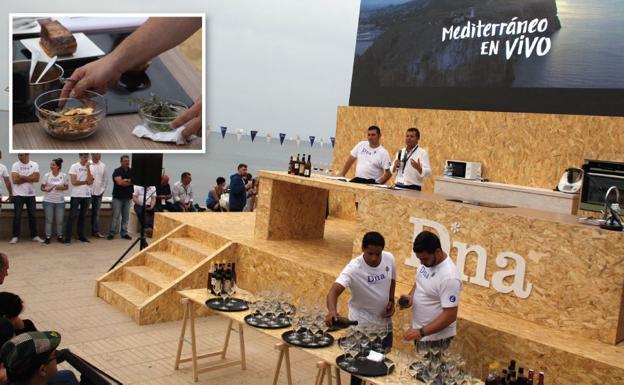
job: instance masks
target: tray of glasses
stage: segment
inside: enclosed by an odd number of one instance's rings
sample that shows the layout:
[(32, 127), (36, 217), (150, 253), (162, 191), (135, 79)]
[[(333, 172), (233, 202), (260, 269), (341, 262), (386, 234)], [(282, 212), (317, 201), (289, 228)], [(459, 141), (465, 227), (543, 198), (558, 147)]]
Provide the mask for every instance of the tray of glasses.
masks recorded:
[(263, 315), (257, 312), (252, 314), (247, 315), (244, 319), (247, 324), (253, 327), (265, 329), (279, 329), (286, 328), (291, 326), (289, 319), (285, 315), (281, 313), (276, 316), (271, 313), (268, 313)]
[(295, 346), (305, 348), (323, 348), (331, 346), (334, 342), (334, 337), (326, 333), (323, 334), (319, 333), (314, 334), (309, 332), (305, 329), (300, 329), (296, 331), (291, 330), (282, 334), (282, 339), (289, 344)]
[(206, 301), (205, 304), (211, 309), (226, 312), (236, 312), (245, 311), (249, 309), (247, 301), (237, 298), (230, 297), (226, 299), (218, 298), (213, 298)]
[(378, 377), (385, 376), (392, 373), (394, 371), (395, 363), (387, 358), (380, 362), (371, 361), (358, 356), (352, 359), (348, 358), (344, 355), (341, 355), (336, 358), (336, 364), (343, 370), (352, 374), (355, 374), (359, 376), (370, 377)]

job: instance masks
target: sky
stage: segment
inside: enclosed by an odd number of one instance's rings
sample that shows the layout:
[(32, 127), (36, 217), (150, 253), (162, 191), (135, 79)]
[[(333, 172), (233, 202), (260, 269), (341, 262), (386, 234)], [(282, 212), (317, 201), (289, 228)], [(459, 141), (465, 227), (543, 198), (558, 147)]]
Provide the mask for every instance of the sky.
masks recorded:
[[(23, 12), (107, 12), (159, 12), (197, 12), (206, 14), (206, 38), (207, 46), (206, 100), (207, 126), (215, 130), (222, 126), (276, 133), (284, 132), (291, 136), (315, 135), (325, 137), (334, 136), (337, 106), (348, 105), (360, 0), (281, 1), (277, 0), (178, 0), (174, 1), (154, 0), (109, 0), (102, 2), (79, 0), (30, 0), (22, 3), (4, 1), (0, 6), (0, 14)], [(2, 91), (8, 84), (8, 59), (0, 65), (0, 84)], [(1, 17), (0, 22), (0, 39), (8, 42), (8, 17)], [(8, 57), (8, 46), (0, 43), (0, 57)], [(8, 105), (4, 96), (0, 109), (7, 109)], [(0, 142), (8, 139), (8, 133), (0, 135)]]

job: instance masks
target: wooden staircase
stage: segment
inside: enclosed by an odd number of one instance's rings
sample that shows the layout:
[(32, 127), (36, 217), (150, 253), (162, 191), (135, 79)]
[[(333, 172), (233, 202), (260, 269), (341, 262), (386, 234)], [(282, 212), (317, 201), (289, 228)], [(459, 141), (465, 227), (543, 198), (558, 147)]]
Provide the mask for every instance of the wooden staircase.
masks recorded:
[(233, 260), (235, 245), (225, 239), (182, 224), (97, 280), (96, 291), (98, 296), (126, 313), (139, 324), (145, 324), (177, 319), (181, 317), (182, 312), (177, 291), (205, 286), (210, 262), (215, 258), (222, 260)]

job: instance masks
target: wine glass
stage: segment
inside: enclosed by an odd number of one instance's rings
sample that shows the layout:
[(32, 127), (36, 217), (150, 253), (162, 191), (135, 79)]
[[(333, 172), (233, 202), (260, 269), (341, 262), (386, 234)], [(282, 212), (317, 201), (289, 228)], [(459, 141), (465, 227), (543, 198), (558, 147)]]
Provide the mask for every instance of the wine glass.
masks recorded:
[(214, 292), (218, 299), (221, 299), (222, 284), (222, 282), (221, 281), (217, 279), (214, 284), (213, 287)]
[(338, 344), (340, 348), (343, 352), (344, 356), (343, 360), (338, 365), (345, 369), (349, 366), (350, 366), (349, 362), (347, 361), (348, 353), (350, 349), (349, 342), (347, 338), (348, 337), (344, 337), (339, 339)]
[(385, 358), (384, 357), (383, 362), (386, 368), (386, 376), (388, 376), (390, 371), (390, 368), (395, 365), (394, 362), (389, 359)]

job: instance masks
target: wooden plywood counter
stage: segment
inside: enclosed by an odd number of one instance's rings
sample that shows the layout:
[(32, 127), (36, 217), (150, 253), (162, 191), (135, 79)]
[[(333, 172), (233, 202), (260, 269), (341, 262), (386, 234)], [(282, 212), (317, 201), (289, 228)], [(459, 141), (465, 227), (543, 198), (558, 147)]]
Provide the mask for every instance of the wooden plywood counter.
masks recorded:
[(432, 228), (440, 235), (444, 248), (456, 261), (465, 281), (462, 301), (482, 308), (484, 312), (494, 311), (580, 337), (590, 337), (613, 345), (624, 338), (623, 304), (624, 284), (624, 258), (618, 247), (624, 244), (624, 234), (577, 223), (576, 216), (519, 208), (487, 208), (447, 201), (448, 197), (422, 192), (389, 190), (370, 186), (347, 183), (320, 177), (304, 178), (283, 173), (261, 171), (261, 193), (255, 227), (256, 239), (306, 239), (323, 237), (326, 200), (331, 191), (351, 192), (358, 203), (356, 233), (353, 242), (353, 256), (360, 252), (360, 240), (365, 232), (375, 230), (385, 235), (388, 250), (397, 257), (399, 281), (408, 284), (413, 283), (417, 261), (411, 250), (411, 242), (415, 234), (426, 228)]

